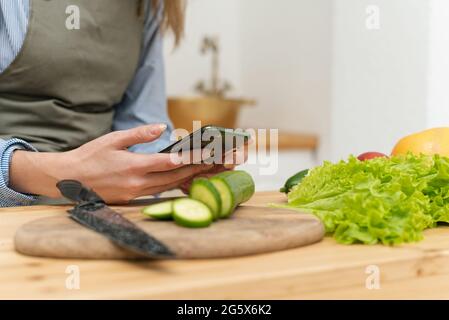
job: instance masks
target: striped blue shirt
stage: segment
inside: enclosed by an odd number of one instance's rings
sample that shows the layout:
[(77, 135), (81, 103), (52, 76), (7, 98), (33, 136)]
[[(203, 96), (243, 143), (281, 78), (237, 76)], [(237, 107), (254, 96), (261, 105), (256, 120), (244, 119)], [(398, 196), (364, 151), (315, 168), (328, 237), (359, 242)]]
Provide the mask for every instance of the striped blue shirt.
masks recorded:
[[(0, 0), (0, 73), (10, 64), (21, 49), (27, 31), (29, 8), (29, 0), (17, 0), (13, 1), (7, 0)], [(15, 14), (6, 14), (9, 12)]]
[[(167, 114), (166, 107), (165, 78), (162, 51), (162, 40), (159, 30), (159, 18), (160, 12), (156, 15), (150, 13), (151, 9), (147, 1), (147, 16), (143, 38), (143, 47), (139, 65), (134, 78), (129, 85), (122, 101), (116, 108), (113, 126), (113, 130), (123, 130), (150, 123), (168, 123), (168, 129), (160, 139), (155, 142), (133, 146), (130, 150), (134, 152), (145, 153), (154, 153), (166, 146), (169, 142), (170, 133), (172, 126)], [(30, 0), (0, 0), (0, 73), (10, 65), (21, 50), (26, 35), (30, 8)], [(17, 139), (5, 140), (0, 139), (0, 207), (16, 206), (33, 204), (37, 200), (37, 196), (21, 194), (9, 188), (9, 170), (12, 153), (19, 148), (31, 151), (37, 151), (25, 141)]]

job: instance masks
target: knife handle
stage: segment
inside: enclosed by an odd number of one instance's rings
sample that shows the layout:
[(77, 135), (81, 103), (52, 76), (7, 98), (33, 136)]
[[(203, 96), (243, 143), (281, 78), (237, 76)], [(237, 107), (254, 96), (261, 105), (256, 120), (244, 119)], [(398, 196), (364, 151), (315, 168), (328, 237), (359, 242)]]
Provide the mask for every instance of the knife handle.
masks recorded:
[(104, 203), (104, 200), (97, 194), (92, 190), (82, 185), (82, 183), (78, 181), (74, 180), (63, 180), (58, 182), (56, 186), (64, 197), (74, 202), (79, 203)]

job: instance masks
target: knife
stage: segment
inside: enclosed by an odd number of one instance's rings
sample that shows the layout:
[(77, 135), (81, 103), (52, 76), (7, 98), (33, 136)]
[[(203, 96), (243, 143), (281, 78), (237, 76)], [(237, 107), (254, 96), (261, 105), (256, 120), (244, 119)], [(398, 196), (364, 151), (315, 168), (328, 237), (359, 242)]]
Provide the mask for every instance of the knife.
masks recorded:
[(103, 199), (92, 190), (85, 187), (79, 182), (75, 180), (63, 180), (57, 183), (57, 186), (63, 196), (77, 204), (73, 209), (67, 210), (71, 218), (82, 225), (106, 237), (118, 246), (143, 256), (151, 258), (175, 258), (174, 254), (167, 246), (140, 228), (132, 222), (106, 205)]

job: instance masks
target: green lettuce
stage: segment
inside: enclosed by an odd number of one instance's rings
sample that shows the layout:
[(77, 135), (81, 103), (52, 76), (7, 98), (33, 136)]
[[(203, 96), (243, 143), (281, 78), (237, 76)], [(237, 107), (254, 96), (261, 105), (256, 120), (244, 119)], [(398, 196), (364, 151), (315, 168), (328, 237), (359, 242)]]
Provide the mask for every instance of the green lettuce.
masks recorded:
[(347, 160), (335, 164), (328, 162), (310, 171), (309, 175), (291, 190), (288, 195), (288, 203), (286, 207), (314, 214), (323, 222), (327, 233), (333, 234), (337, 241), (344, 244), (360, 243), (369, 244), (380, 243), (390, 245), (421, 240), (424, 229), (434, 227), (439, 222), (449, 222), (449, 158), (439, 156), (411, 155), (399, 156), (389, 158), (377, 158), (366, 161), (360, 161), (352, 156)]

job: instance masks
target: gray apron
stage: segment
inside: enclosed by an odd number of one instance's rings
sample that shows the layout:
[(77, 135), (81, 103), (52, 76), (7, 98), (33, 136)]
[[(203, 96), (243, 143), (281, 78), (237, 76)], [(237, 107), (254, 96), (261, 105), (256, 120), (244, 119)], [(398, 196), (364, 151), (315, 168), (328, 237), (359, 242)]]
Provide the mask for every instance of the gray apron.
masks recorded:
[[(138, 14), (140, 0), (31, 0), (31, 13), (25, 42), (19, 54), (13, 62), (0, 76), (0, 139), (8, 139), (13, 137), (25, 140), (41, 151), (64, 151), (72, 149), (111, 131), (115, 105), (120, 102), (136, 70), (140, 56), (144, 17)], [(80, 30), (70, 30), (66, 29), (66, 9), (70, 4), (80, 7)]]

